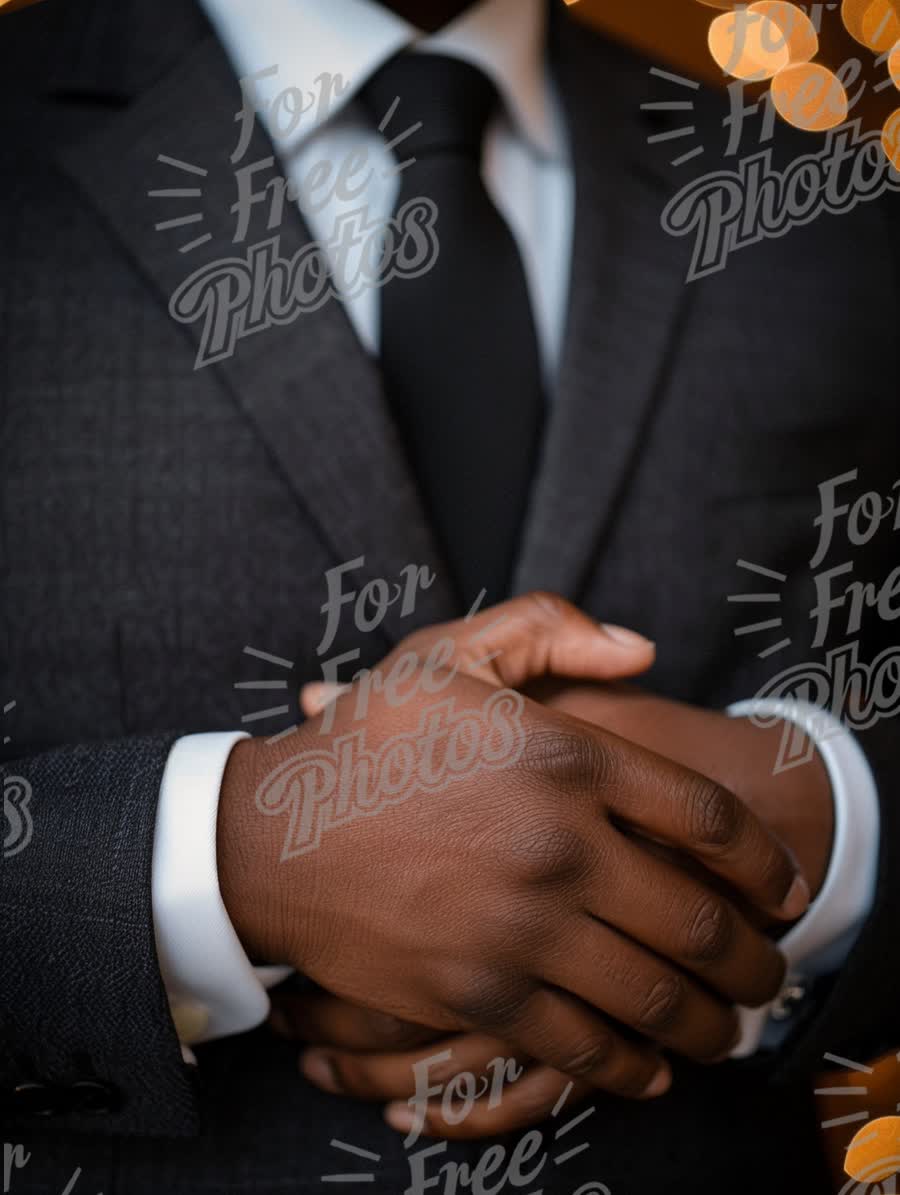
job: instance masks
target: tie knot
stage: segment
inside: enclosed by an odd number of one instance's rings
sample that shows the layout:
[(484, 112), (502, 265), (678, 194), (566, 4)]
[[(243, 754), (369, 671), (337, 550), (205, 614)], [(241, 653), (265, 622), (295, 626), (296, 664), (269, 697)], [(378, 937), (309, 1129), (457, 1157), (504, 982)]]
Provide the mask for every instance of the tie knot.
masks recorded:
[(396, 112), (383, 130), (388, 141), (415, 126), (419, 126), (398, 144), (398, 154), (417, 158), (441, 151), (463, 152), (479, 160), (486, 126), (498, 102), (498, 92), (486, 73), (460, 59), (436, 54), (403, 52), (386, 62), (366, 84), (359, 97), (376, 125), (381, 126), (396, 103)]

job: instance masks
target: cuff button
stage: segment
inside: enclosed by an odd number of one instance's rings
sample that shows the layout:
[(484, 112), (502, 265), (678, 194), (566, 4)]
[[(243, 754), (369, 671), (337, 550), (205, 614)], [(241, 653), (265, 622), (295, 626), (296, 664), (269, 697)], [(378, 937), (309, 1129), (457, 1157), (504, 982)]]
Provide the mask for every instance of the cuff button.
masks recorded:
[(113, 1114), (119, 1110), (123, 1101), (120, 1092), (112, 1085), (95, 1080), (79, 1080), (71, 1085), (70, 1090), (73, 1101), (73, 1113), (91, 1116)]
[(28, 1117), (47, 1118), (58, 1115), (65, 1110), (62, 1093), (58, 1088), (41, 1081), (27, 1081), (19, 1084), (13, 1089), (13, 1109), (15, 1114)]
[(799, 1009), (807, 997), (807, 987), (800, 983), (794, 983), (784, 990), (771, 1009), (770, 1016), (774, 1021), (781, 1022), (789, 1020)]

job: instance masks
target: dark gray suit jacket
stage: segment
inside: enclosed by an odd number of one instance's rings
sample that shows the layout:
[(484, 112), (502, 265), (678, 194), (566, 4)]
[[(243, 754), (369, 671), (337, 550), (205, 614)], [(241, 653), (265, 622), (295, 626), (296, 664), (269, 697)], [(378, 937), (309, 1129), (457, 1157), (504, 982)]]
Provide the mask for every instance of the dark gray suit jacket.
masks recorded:
[[(151, 842), (161, 774), (172, 740), (184, 733), (233, 728), (259, 702), (233, 686), (260, 673), (245, 644), (294, 661), (295, 682), (317, 675), (325, 569), (365, 555), (357, 580), (395, 576), (409, 562), (430, 563), (440, 577), (405, 621), (394, 606), (382, 630), (360, 639), (346, 620), (332, 653), (358, 647), (369, 664), (409, 630), (459, 613), (391, 425), (376, 364), (363, 353), (339, 303), (240, 342), (231, 360), (195, 372), (196, 332), (171, 320), (166, 302), (188, 270), (229, 251), (236, 83), (221, 49), (191, 0), (49, 0), (0, 24), (0, 396), (2, 403), (3, 700), (18, 703), (4, 723), (6, 774), (23, 774), (33, 788), (34, 841), (0, 871), (2, 934), (0, 1086), (5, 1104), (4, 1140), (32, 1143), (23, 1190), (59, 1191), (78, 1165), (84, 1191), (282, 1192), (319, 1184), (335, 1134), (382, 1153), (384, 1190), (407, 1185), (401, 1146), (373, 1110), (311, 1092), (296, 1076), (293, 1054), (263, 1031), (204, 1048), (197, 1074), (183, 1065), (155, 959), (150, 897)], [(596, 615), (640, 628), (660, 644), (653, 688), (709, 707), (752, 695), (776, 670), (753, 637), (734, 637), (741, 615), (725, 599), (752, 586), (739, 557), (786, 574), (780, 613), (794, 641), (777, 666), (809, 658), (810, 562), (819, 482), (858, 467), (861, 487), (885, 490), (900, 472), (895, 350), (899, 314), (896, 221), (890, 197), (736, 253), (724, 272), (685, 286), (691, 244), (662, 232), (659, 212), (678, 186), (717, 163), (724, 101), (700, 91), (692, 118), (708, 153), (680, 171), (668, 165), (667, 143), (647, 144), (670, 118), (641, 113), (640, 103), (671, 97), (645, 63), (573, 24), (557, 12), (551, 53), (571, 132), (578, 193), (566, 347), (514, 587), (559, 590)], [(862, 1057), (900, 1041), (900, 972), (895, 953), (898, 902), (895, 720), (863, 735), (885, 802), (878, 904), (845, 969), (799, 1011), (773, 1087), (769, 1064), (679, 1070), (674, 1095), (652, 1106), (601, 1100), (582, 1174), (630, 1192), (820, 1189), (808, 1077), (827, 1050)], [(161, 153), (207, 168), (198, 208), (213, 239), (184, 262), (148, 190), (174, 184), (156, 160)], [(854, 556), (856, 578), (883, 579), (899, 542), (885, 530)], [(889, 642), (890, 627), (868, 617), (861, 635), (865, 659)], [(301, 248), (309, 235), (293, 212), (280, 230), (283, 257)], [(786, 160), (808, 144), (780, 126), (776, 151)], [(546, 1183), (574, 1191), (578, 1162)], [(247, 160), (272, 153), (260, 131)]]

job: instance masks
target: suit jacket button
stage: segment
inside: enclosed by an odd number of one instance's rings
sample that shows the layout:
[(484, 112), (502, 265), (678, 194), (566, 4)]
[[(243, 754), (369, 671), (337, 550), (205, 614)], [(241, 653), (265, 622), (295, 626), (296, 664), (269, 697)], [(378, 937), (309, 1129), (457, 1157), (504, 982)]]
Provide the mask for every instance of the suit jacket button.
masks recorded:
[(110, 1115), (120, 1108), (122, 1101), (120, 1092), (112, 1085), (95, 1080), (79, 1080), (71, 1085), (70, 1092), (73, 1099), (73, 1113), (84, 1115)]
[(781, 1022), (786, 1021), (793, 1017), (807, 997), (807, 990), (804, 984), (797, 982), (785, 988), (770, 1010), (770, 1016), (775, 1021)]
[(65, 1110), (62, 1095), (59, 1089), (47, 1083), (39, 1081), (26, 1081), (17, 1085), (13, 1092), (13, 1110), (15, 1114), (43, 1118), (52, 1117), (59, 1114)]

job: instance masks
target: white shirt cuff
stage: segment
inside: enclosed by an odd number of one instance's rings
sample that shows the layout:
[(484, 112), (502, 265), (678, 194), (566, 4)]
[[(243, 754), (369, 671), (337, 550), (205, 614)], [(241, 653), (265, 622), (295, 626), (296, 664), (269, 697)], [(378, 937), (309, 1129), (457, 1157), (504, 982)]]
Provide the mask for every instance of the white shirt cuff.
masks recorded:
[(789, 964), (781, 996), (763, 1009), (741, 1009), (742, 1037), (732, 1056), (738, 1058), (754, 1053), (772, 1019), (783, 1024), (799, 1011), (806, 1000), (809, 982), (817, 976), (837, 969), (850, 950), (858, 932), (872, 908), (877, 878), (880, 830), (880, 812), (876, 782), (859, 743), (840, 721), (813, 704), (790, 699), (757, 700), (734, 704), (726, 710), (730, 717), (749, 717), (757, 725), (767, 728), (782, 720), (797, 726), (809, 737), (824, 762), (831, 783), (835, 816), (832, 854), (822, 889), (802, 919), (778, 943)]
[(158, 958), (174, 1021), (186, 1061), (196, 1061), (188, 1046), (245, 1031), (259, 1025), (268, 1015), (270, 1004), (266, 989), (291, 974), (288, 967), (253, 968), (242, 947), (221, 897), (217, 874), (216, 835), (219, 795), (227, 760), (234, 745), (247, 734), (236, 732), (191, 735), (177, 740), (168, 757), (161, 784), (155, 830), (152, 866), (152, 905)]

